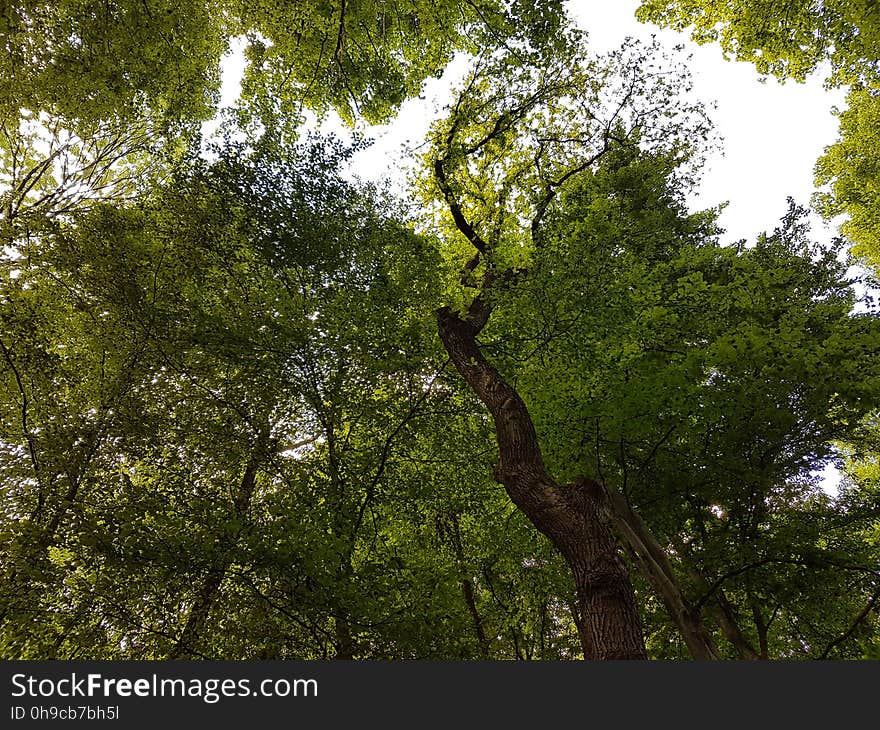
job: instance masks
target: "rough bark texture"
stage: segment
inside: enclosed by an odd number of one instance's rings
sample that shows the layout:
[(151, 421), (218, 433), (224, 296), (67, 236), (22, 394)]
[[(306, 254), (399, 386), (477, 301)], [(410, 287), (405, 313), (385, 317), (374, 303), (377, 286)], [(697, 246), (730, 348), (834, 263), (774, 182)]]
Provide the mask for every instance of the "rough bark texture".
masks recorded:
[(440, 337), (453, 363), (474, 392), (486, 406), (494, 421), (500, 458), (494, 476), (528, 518), (561, 552), (571, 569), (576, 587), (578, 608), (585, 627), (580, 631), (585, 657), (600, 659), (646, 659), (646, 654), (641, 626), (627, 569), (618, 554), (616, 541), (610, 530), (600, 485), (588, 478), (580, 478), (570, 485), (559, 485), (549, 474), (545, 466), (535, 430), (526, 406), (521, 397), (483, 356), (476, 339), (491, 313), (491, 307), (479, 297), (471, 306), (466, 317), (461, 317), (447, 307), (439, 310), (437, 316)]
[(612, 507), (615, 527), (630, 551), (641, 572), (649, 581), (679, 630), (693, 658), (701, 660), (715, 660), (720, 658), (711, 636), (704, 626), (698, 610), (688, 604), (681, 590), (679, 583), (666, 554), (654, 536), (623, 495), (606, 486), (606, 491)]

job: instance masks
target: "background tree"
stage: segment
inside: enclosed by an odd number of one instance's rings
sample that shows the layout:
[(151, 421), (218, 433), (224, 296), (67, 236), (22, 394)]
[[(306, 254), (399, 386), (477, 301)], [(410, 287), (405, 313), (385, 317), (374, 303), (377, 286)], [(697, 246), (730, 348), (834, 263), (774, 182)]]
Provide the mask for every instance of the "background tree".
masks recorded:
[(753, 63), (759, 72), (802, 81), (825, 61), (831, 64), (831, 83), (849, 84), (857, 80), (868, 81), (875, 77), (880, 49), (880, 17), (874, 3), (864, 0), (854, 2), (801, 0), (783, 3), (769, 3), (758, 0), (724, 0), (720, 2), (706, 2), (702, 0), (644, 0), (637, 12), (637, 18), (683, 31), (690, 28), (692, 37), (697, 43), (718, 42), (724, 51), (737, 59)]
[(307, 107), (323, 113), (333, 108), (346, 120), (387, 121), (406, 98), (417, 94), (426, 78), (440, 75), (454, 52), (496, 44), (543, 45), (551, 42), (564, 16), (557, 1), (525, 6), (517, 2), (419, 2), (261, 3), (215, 0), (180, 3), (166, 0), (66, 1), (13, 0), (0, 7), (0, 148), (0, 235), (5, 244), (22, 232), (29, 212), (54, 217), (93, 201), (132, 194), (132, 181), (145, 178), (145, 166), (167, 171), (199, 140), (199, 125), (218, 110), (221, 59), (234, 42), (243, 41), (247, 60), (239, 117), (261, 130), (266, 126), (295, 128)]
[(4, 286), (3, 442), (4, 514), (3, 550), (2, 643), (4, 655), (23, 657), (409, 657), (572, 656), (572, 629), (567, 608), (555, 604), (556, 571), (541, 569), (545, 550), (508, 513), (484, 470), (486, 429), (445, 377), (430, 325), (435, 258), (429, 245), (380, 212), (390, 203), (338, 179), (343, 150), (317, 142), (284, 146), (266, 136), (256, 151), (233, 145), (219, 150), (215, 164), (194, 159), (172, 180), (136, 203), (105, 204), (49, 227)]
[[(646, 0), (637, 11), (639, 18), (682, 30), (691, 27), (694, 41), (719, 42), (726, 53), (753, 63), (760, 72), (801, 81), (811, 72), (829, 67), (828, 85), (849, 86), (846, 109), (838, 112), (841, 133), (837, 142), (827, 148), (815, 167), (817, 185), (823, 186), (813, 199), (818, 210), (828, 219), (843, 215), (840, 230), (851, 241), (851, 253), (874, 270), (880, 263), (877, 210), (880, 200), (877, 184), (879, 152), (874, 131), (880, 118), (880, 90), (878, 68), (880, 53), (880, 9), (873, 2), (798, 2), (779, 4), (740, 2), (713, 3)], [(850, 480), (865, 475), (863, 465), (872, 459), (867, 453), (877, 450), (876, 418), (870, 418), (856, 448), (839, 442), (838, 446), (845, 454), (861, 454), (849, 470), (848, 500), (859, 487)], [(877, 601), (868, 600), (860, 621), (869, 618)], [(872, 500), (871, 479), (866, 479), (864, 499)]]
[(83, 126), (120, 117), (129, 120), (142, 116), (174, 122), (208, 118), (218, 99), (220, 60), (233, 38), (246, 36), (249, 62), (247, 88), (253, 92), (257, 78), (269, 83), (273, 95), (311, 106), (336, 108), (344, 116), (360, 115), (372, 121), (387, 118), (404, 99), (418, 92), (425, 78), (440, 73), (456, 49), (476, 50), (488, 42), (504, 42), (513, 34), (534, 40), (550, 37), (563, 17), (558, 2), (530, 4), (486, 2), (391, 2), (285, 3), (200, 0), (183, 4), (168, 0), (64, 1), (14, 0), (4, 3), (0, 23), (0, 36), (5, 51), (0, 73), (0, 117), (16, 116), (20, 107)]
[[(803, 646), (785, 627), (786, 652), (818, 655), (847, 628), (876, 590), (876, 558), (869, 543), (853, 536), (842, 524), (870, 526), (868, 512), (849, 513), (845, 503), (835, 505), (817, 487), (813, 473), (832, 453), (833, 442), (855, 437), (877, 400), (876, 323), (872, 316), (851, 317), (853, 296), (835, 252), (809, 243), (801, 212), (794, 207), (780, 229), (751, 248), (721, 248), (706, 216), (688, 216), (676, 190), (666, 182), (663, 161), (618, 159), (573, 190), (560, 209), (545, 248), (553, 264), (524, 291), (500, 350), (531, 406), (548, 454), (558, 454), (557, 468), (586, 469), (601, 477), (617, 510), (614, 522), (626, 546), (673, 618), (683, 610), (681, 633), (694, 629), (687, 616), (701, 616), (723, 654), (728, 643), (743, 659), (766, 655), (767, 637), (755, 639), (767, 618), (812, 621)], [(762, 597), (743, 602), (727, 595), (727, 586), (743, 582)], [(821, 605), (825, 621), (807, 618), (806, 595), (814, 608)], [(768, 612), (755, 629), (750, 623), (757, 607)]]

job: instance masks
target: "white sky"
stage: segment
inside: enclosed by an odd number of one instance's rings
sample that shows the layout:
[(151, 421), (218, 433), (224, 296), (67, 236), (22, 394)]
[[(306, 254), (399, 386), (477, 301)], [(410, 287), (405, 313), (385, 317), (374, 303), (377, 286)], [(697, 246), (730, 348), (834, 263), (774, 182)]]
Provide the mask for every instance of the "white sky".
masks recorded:
[[(726, 232), (722, 240), (729, 242), (743, 238), (752, 241), (759, 232), (774, 230), (787, 209), (787, 195), (806, 205), (814, 191), (812, 169), (823, 149), (837, 138), (837, 120), (831, 109), (844, 106), (844, 90), (824, 90), (820, 76), (801, 84), (760, 78), (752, 65), (725, 60), (718, 45), (696, 46), (686, 35), (636, 22), (634, 14), (640, 0), (569, 0), (568, 7), (579, 27), (588, 31), (595, 51), (617, 48), (627, 35), (649, 41), (654, 34), (667, 49), (682, 43), (693, 57), (689, 65), (693, 75), (695, 96), (708, 104), (713, 102), (717, 105), (710, 115), (722, 140), (722, 151), (709, 157), (697, 195), (689, 202), (694, 211), (729, 201), (719, 221)], [(406, 101), (392, 124), (365, 129), (375, 143), (355, 158), (352, 171), (364, 180), (401, 183), (412, 152), (424, 139), (430, 122), (449, 97), (450, 86), (465, 72), (465, 64), (455, 61), (440, 80), (430, 79), (421, 98)], [(225, 65), (221, 104), (230, 104), (238, 94), (242, 57), (236, 53)], [(840, 477), (836, 469), (829, 467), (821, 472), (823, 488), (834, 494)], [(835, 231), (814, 218), (814, 238), (828, 241)]]
[(724, 154), (714, 156), (708, 161), (699, 198), (693, 202), (695, 206), (705, 208), (727, 199), (729, 206), (721, 216), (721, 225), (729, 231), (726, 240), (751, 239), (759, 232), (773, 229), (787, 209), (786, 198), (789, 194), (805, 205), (813, 191), (812, 174), (813, 166), (825, 147), (836, 140), (837, 120), (831, 113), (833, 106), (844, 106), (844, 90), (824, 90), (821, 78), (813, 78), (804, 84), (781, 83), (771, 77), (763, 82), (751, 64), (725, 60), (718, 45), (698, 46), (690, 42), (687, 35), (639, 23), (633, 18), (639, 0), (571, 0), (569, 6), (580, 27), (589, 31), (594, 46), (612, 48), (625, 34), (648, 40), (653, 33), (667, 48), (683, 42), (693, 57), (690, 67), (693, 77), (696, 96), (706, 102), (715, 101), (718, 106), (711, 115), (723, 140)]

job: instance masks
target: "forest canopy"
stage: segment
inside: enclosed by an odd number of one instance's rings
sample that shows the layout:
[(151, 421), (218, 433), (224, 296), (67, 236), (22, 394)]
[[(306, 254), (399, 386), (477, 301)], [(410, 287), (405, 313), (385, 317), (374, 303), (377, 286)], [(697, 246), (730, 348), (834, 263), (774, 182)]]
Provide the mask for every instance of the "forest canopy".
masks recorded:
[[(793, 200), (776, 228), (752, 240), (724, 246), (716, 209), (693, 211), (687, 205), (713, 134), (708, 113), (692, 96), (688, 69), (654, 45), (632, 42), (598, 55), (556, 2), (403, 2), (284, 3), (15, 0), (2, 9), (0, 80), (0, 656), (9, 659), (672, 659), (880, 659), (880, 460), (880, 319), (850, 257), (877, 265), (871, 111), (876, 89), (872, 6), (810, 5), (754, 31), (755, 7), (645, 1), (642, 17), (694, 31), (767, 71), (799, 78), (828, 58), (834, 83), (851, 85), (851, 106), (841, 114), (841, 139), (817, 165), (823, 211), (850, 215), (832, 244), (812, 239), (807, 209)], [(404, 198), (345, 174), (357, 146), (309, 131), (303, 110), (336, 111), (347, 122), (388, 120), (458, 53), (469, 67), (424, 141)], [(200, 123), (216, 112), (221, 58), (235, 38), (245, 38), (247, 61), (241, 97), (213, 139), (203, 139)], [(815, 474), (831, 463), (845, 472), (837, 495), (824, 493)]]

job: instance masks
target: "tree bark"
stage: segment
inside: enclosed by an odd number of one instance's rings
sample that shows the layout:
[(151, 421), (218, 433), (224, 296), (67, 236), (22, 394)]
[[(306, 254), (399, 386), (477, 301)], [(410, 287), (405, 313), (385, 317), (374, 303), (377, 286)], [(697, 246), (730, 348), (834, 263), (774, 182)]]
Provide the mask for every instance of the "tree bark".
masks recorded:
[(632, 508), (625, 496), (607, 486), (605, 492), (609, 497), (617, 530), (621, 537), (628, 546), (639, 569), (649, 581), (679, 630), (693, 658), (700, 660), (716, 660), (720, 657), (710, 634), (706, 629), (697, 610), (687, 602), (666, 554), (641, 518)]
[(559, 485), (547, 471), (532, 421), (525, 404), (517, 392), (484, 357), (475, 339), (488, 320), (492, 308), (479, 296), (463, 318), (447, 307), (438, 310), (437, 319), (440, 338), (456, 368), (490, 412), (495, 426), (500, 458), (494, 476), (505, 488), (512, 501), (563, 555), (572, 571), (578, 608), (585, 626), (580, 633), (585, 657), (600, 659), (647, 659), (640, 621), (628, 572), (618, 553), (616, 541), (609, 527), (601, 485), (583, 476), (570, 485)]

